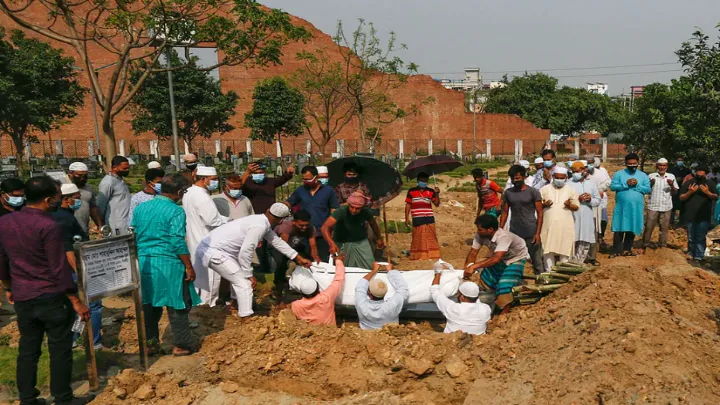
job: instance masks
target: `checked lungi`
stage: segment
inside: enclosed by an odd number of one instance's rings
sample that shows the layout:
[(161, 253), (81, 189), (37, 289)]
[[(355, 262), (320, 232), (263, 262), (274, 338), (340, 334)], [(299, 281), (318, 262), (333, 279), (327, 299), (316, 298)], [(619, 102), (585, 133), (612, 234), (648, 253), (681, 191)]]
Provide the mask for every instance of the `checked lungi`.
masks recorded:
[(493, 266), (483, 269), (481, 275), (481, 280), (490, 288), (494, 290), (496, 295), (508, 294), (512, 293), (512, 288), (519, 285), (521, 281), (526, 263), (525, 259), (507, 265), (503, 261)]

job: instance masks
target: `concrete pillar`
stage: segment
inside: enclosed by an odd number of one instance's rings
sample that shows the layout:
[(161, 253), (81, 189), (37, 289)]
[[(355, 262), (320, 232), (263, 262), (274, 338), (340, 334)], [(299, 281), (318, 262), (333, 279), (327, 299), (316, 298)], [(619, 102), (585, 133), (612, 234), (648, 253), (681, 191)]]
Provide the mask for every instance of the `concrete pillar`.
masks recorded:
[(339, 140), (339, 145), (338, 152), (340, 155), (340, 157), (345, 157), (345, 155), (344, 140)]
[(150, 142), (149, 140), (150, 147), (149, 145), (150, 154), (154, 155), (155, 159), (159, 160), (160, 156), (159, 149), (159, 142), (156, 140), (151, 140)]
[(88, 156), (94, 156), (95, 154), (94, 141), (90, 140), (88, 142)]
[[(124, 156), (126, 156), (125, 140), (120, 140), (119, 143), (119, 155)], [(112, 158), (111, 156), (110, 159)]]
[(219, 140), (215, 140), (215, 151), (216, 155), (222, 152), (221, 141)]
[(246, 150), (247, 154), (252, 154), (252, 141), (251, 139), (247, 139), (246, 142)]
[(183, 141), (184, 146), (185, 154), (190, 154), (189, 145), (188, 146), (187, 142)]
[(277, 140), (275, 141), (276, 145), (276, 155), (278, 158), (282, 158), (282, 149), (280, 140)]
[(461, 157), (462, 157), (463, 153), (463, 143), (461, 139), (458, 139), (457, 144), (457, 155)]
[(431, 155), (433, 154), (433, 141), (434, 140), (430, 139), (428, 141), (428, 154)]
[(486, 142), (486, 157), (488, 160), (492, 160), (492, 141), (491, 139), (487, 139)]
[(310, 140), (306, 140), (306, 152), (308, 155), (312, 154), (312, 141)]
[(404, 158), (404, 141), (403, 139), (399, 139), (398, 142), (398, 146), (399, 156), (400, 158)]
[(27, 140), (25, 140), (24, 143), (24, 151), (25, 160), (29, 162), (29, 161), (32, 156), (32, 144)]
[(514, 162), (517, 163), (520, 161), (521, 152), (521, 148), (520, 141), (516, 139), (515, 141), (514, 139)]
[(579, 139), (575, 139), (574, 142), (574, 153), (579, 156), (577, 157), (580, 158), (580, 141)]
[(608, 145), (607, 138), (601, 138), (602, 148), (602, 158), (603, 162), (607, 160), (608, 154)]
[(518, 161), (523, 159), (524, 155), (524, 145), (523, 140), (520, 140), (518, 141), (519, 145), (519, 152)]

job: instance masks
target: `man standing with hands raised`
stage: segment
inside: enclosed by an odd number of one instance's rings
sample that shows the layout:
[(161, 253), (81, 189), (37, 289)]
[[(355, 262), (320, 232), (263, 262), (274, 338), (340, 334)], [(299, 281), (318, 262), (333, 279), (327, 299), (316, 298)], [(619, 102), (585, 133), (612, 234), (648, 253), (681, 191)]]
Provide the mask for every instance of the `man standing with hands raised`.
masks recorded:
[(648, 205), (648, 217), (643, 239), (644, 249), (647, 249), (650, 244), (653, 231), (659, 223), (659, 236), (658, 247), (662, 248), (667, 247), (668, 232), (670, 224), (670, 220), (673, 208), (673, 200), (678, 191), (679, 187), (676, 179), (674, 175), (668, 172), (668, 161), (662, 158), (657, 161), (657, 172), (649, 175), (650, 183), (652, 187)]

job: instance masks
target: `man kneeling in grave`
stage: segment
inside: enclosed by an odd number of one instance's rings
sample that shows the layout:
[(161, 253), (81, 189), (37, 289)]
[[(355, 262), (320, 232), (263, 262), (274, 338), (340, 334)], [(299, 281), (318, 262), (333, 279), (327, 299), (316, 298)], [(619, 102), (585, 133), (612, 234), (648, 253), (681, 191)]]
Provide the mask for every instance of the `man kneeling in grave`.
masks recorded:
[[(496, 304), (501, 309), (509, 308), (509, 304), (513, 302), (512, 288), (520, 284), (528, 255), (527, 246), (522, 238), (510, 232), (499, 228), (498, 220), (490, 215), (483, 215), (476, 218), (475, 223), (477, 227), (477, 232), (474, 237), (472, 247), (466, 259), (464, 278), (469, 279), (476, 270), (481, 270), (480, 277), (480, 287), (488, 291), (494, 291), (496, 296)], [(476, 262), (478, 252), (484, 245), (490, 249), (490, 256), (480, 262)]]

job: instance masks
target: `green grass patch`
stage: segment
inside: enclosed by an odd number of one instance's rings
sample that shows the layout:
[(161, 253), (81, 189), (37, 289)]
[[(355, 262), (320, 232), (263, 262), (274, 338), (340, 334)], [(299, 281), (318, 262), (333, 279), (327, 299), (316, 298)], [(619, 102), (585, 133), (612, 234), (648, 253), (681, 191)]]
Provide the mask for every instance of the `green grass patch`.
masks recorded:
[[(412, 232), (412, 227), (407, 226), (404, 221), (397, 221), (391, 220), (388, 221), (387, 230), (389, 234), (407, 234)], [(384, 230), (384, 223), (380, 220), (379, 224), (380, 230)]]

